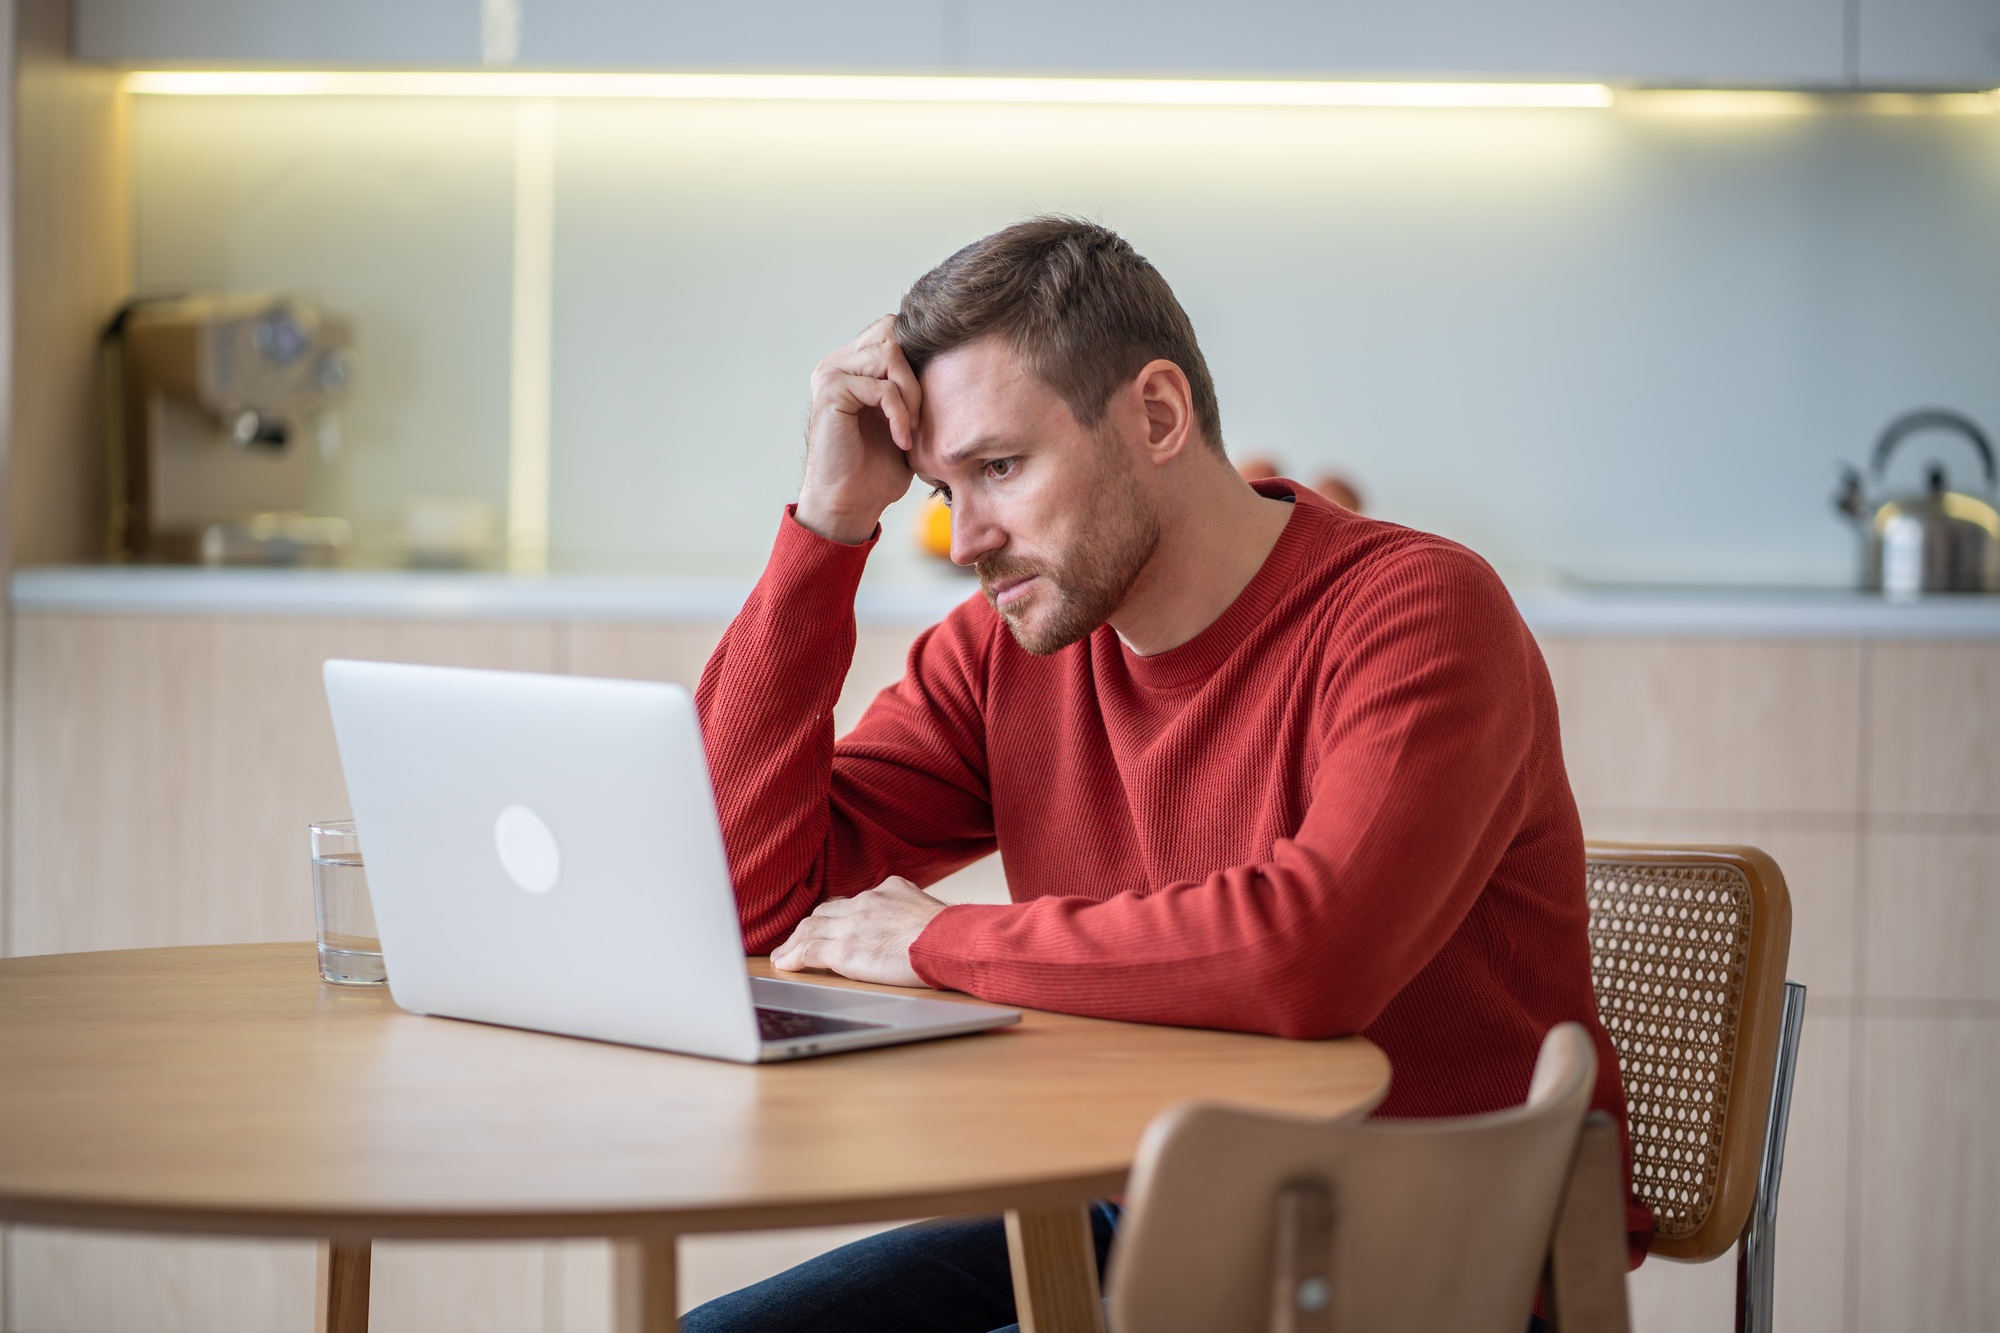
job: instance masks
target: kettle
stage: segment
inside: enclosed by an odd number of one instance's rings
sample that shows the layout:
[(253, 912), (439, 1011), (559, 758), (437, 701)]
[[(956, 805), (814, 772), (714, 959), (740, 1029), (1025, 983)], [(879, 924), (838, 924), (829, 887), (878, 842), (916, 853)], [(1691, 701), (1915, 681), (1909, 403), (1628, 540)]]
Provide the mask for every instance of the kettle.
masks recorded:
[(1868, 500), (1859, 471), (1848, 466), (1833, 503), (1859, 527), (1865, 543), (1861, 587), (1899, 601), (1938, 592), (2000, 592), (2000, 511), (1995, 508), (1996, 468), (1993, 450), (1983, 431), (1967, 417), (1945, 409), (1922, 409), (1907, 413), (1889, 424), (1875, 445), (1869, 470), (1878, 486), (1892, 452), (1909, 436), (1928, 430), (1946, 430), (1963, 436), (1978, 452), (1985, 472), (1985, 496), (1950, 491), (1944, 467), (1934, 461), (1929, 465), (1927, 490), (1876, 501)]

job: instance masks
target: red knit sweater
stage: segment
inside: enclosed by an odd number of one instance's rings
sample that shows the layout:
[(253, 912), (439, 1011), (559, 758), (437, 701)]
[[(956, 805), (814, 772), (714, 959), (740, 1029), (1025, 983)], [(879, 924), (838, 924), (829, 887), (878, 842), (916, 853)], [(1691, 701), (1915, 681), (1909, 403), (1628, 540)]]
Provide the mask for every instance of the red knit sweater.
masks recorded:
[[(853, 731), (836, 743), (832, 714), (856, 641), (852, 601), (869, 549), (824, 541), (787, 517), (765, 574), (706, 667), (697, 697), (748, 949), (768, 953), (825, 897), (857, 894), (896, 874), (925, 885), (999, 848), (1013, 903), (946, 907), (914, 943), (911, 963), (927, 982), (992, 1001), (1109, 1018), (1317, 1038), (1361, 1032), (1386, 1052), (1394, 1072), (1382, 1116), (1446, 1116), (1492, 1111), (1524, 1100), (1541, 1037), (1564, 1019), (1590, 1028), (1600, 1057), (1594, 1103), (1625, 1124), (1618, 1065), (1591, 992), (1581, 827), (1562, 763), (1555, 698), (1541, 655), (1497, 576), (1474, 554), (1441, 538), (1350, 514), (1287, 482), (1260, 483), (1266, 494), (1295, 497), (1295, 512), (1260, 572), (1216, 622), (1186, 645), (1146, 658), (1129, 651), (1109, 626), (1046, 658), (1024, 652), (980, 595), (916, 639), (903, 680), (880, 694)], [(1652, 1221), (1635, 1200), (1627, 1204), (1637, 1254)]]

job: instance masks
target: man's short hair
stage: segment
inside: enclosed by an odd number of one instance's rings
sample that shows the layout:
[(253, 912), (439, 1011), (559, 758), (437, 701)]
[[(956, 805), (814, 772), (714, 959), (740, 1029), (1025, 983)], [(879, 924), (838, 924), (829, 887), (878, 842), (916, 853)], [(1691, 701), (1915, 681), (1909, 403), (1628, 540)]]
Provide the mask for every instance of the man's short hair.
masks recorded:
[(962, 248), (918, 280), (903, 297), (897, 320), (897, 338), (908, 361), (919, 376), (932, 358), (988, 336), (1000, 335), (1037, 375), (1063, 398), (1080, 424), (1092, 428), (1102, 420), (1111, 396), (1154, 359), (1171, 360), (1188, 377), (1199, 431), (1218, 453), (1223, 449), (1219, 409), (1211, 375), (1187, 315), (1160, 273), (1115, 232), (1085, 220), (1045, 215), (1016, 224)]

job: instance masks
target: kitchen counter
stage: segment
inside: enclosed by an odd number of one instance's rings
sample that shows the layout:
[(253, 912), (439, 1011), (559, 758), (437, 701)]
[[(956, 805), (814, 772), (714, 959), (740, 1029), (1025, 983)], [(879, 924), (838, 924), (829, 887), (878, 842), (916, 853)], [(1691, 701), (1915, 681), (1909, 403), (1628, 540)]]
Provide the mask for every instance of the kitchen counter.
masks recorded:
[[(184, 615), (568, 620), (716, 624), (733, 616), (755, 581), (747, 577), (560, 575), (532, 577), (492, 573), (284, 570), (81, 566), (24, 568), (11, 575), (12, 608), (20, 614)], [(1512, 589), (1525, 619), (1538, 634), (1560, 636), (1931, 639), (2000, 640), (2000, 597), (1936, 597), (1900, 605), (1849, 590), (1521, 585)], [(971, 579), (942, 574), (936, 578), (866, 579), (856, 602), (857, 622), (878, 625), (930, 624), (974, 590)]]

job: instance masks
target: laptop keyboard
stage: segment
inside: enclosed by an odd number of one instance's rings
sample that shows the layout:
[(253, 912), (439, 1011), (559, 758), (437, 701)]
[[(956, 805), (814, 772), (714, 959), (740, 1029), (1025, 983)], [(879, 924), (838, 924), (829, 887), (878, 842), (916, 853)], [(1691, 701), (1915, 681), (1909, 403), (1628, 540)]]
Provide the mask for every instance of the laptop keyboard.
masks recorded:
[(761, 1007), (756, 1007), (761, 1040), (768, 1042), (831, 1034), (883, 1028), (890, 1025), (843, 1019), (824, 1015)]

